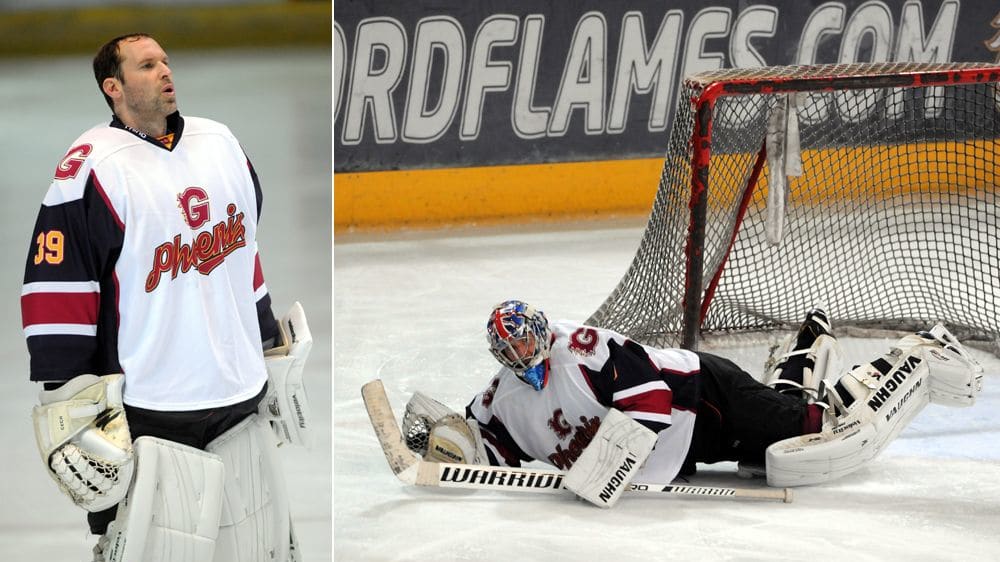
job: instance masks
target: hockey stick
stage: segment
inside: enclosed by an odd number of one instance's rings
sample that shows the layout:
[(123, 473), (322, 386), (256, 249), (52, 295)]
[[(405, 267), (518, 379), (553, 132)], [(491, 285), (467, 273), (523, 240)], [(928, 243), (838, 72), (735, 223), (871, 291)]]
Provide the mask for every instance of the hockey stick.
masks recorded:
[[(382, 380), (376, 379), (362, 386), (362, 395), (371, 422), (391, 470), (401, 481), (412, 485), (432, 487), (551, 493), (563, 493), (563, 472), (550, 469), (520, 468), (431, 462), (420, 459), (407, 448), (385, 392)], [(757, 500), (775, 500), (790, 503), (792, 499), (791, 489), (758, 489), (642, 483), (631, 483), (629, 494), (661, 494), (708, 497), (724, 497)]]

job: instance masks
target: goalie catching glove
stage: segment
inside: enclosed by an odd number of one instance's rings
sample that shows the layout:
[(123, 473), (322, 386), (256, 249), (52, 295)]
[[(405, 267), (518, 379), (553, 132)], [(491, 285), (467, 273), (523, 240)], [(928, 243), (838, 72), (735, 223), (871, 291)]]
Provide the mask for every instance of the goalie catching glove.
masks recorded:
[(468, 420), (439, 402), (417, 391), (407, 403), (403, 418), (402, 431), (408, 448), (425, 460), (435, 462), (474, 464), (488, 464), (478, 425), (474, 420)]
[(33, 408), (33, 419), (38, 447), (49, 474), (74, 503), (91, 512), (101, 511), (118, 503), (125, 497), (133, 475), (134, 457), (131, 438), (122, 401), (123, 374), (100, 376), (86, 374), (73, 378), (58, 389), (39, 392), (40, 405)]

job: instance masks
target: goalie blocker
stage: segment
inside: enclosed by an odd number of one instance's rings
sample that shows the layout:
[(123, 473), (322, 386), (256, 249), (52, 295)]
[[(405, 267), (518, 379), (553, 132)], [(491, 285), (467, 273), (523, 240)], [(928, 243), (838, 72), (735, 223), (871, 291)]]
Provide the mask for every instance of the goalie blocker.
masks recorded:
[(303, 308), (299, 302), (295, 302), (279, 323), (281, 344), (265, 352), (265, 364), (268, 374), (268, 390), (259, 407), (258, 414), (268, 422), (279, 441), (279, 445), (292, 444), (310, 447), (312, 442), (312, 431), (309, 423), (310, 411), (306, 389), (302, 378), (304, 367), (310, 353), (313, 341)]
[(565, 487), (591, 503), (603, 508), (610, 508), (616, 503), (640, 469), (657, 441), (657, 434), (613, 407), (604, 418), (593, 438), (567, 473), (563, 483)]
[(938, 324), (931, 331), (903, 337), (885, 359), (857, 367), (844, 375), (836, 385), (827, 387), (819, 392), (827, 399), (822, 431), (780, 441), (768, 447), (765, 458), (768, 485), (781, 487), (824, 483), (854, 472), (878, 455), (928, 403), (956, 406), (971, 406), (981, 389), (983, 370), (979, 364), (946, 328)]

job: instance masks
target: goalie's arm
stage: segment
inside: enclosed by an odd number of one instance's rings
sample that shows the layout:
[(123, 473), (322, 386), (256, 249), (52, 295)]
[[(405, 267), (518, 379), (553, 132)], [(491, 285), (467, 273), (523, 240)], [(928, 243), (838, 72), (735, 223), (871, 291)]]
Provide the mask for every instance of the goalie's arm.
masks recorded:
[[(403, 418), (402, 431), (409, 449), (432, 463), (418, 463), (417, 480), (430, 480), (436, 476), (429, 471), (437, 467), (438, 486), (467, 478), (480, 478), (484, 476), (471, 476), (469, 470), (456, 467), (462, 464), (484, 464), (499, 465), (494, 454), (488, 455), (479, 430), (480, 424), (473, 414), (474, 401), (467, 409), (470, 418), (465, 419), (439, 402), (419, 392), (415, 392), (407, 404)], [(655, 432), (613, 407), (606, 415), (593, 439), (565, 475), (563, 486), (589, 502), (604, 508), (612, 507), (630, 484), (650, 453), (658, 437)], [(501, 425), (496, 432), (486, 431), (491, 441), (499, 443), (495, 433), (506, 434)], [(506, 486), (507, 474), (499, 478), (500, 486)], [(480, 411), (489, 414), (489, 409), (484, 407)], [(553, 480), (553, 489), (559, 489), (558, 485)], [(508, 477), (516, 479), (521, 478), (512, 474)], [(503, 447), (490, 447), (495, 451)], [(491, 416), (494, 425), (499, 423)]]
[(486, 456), (483, 463), (497, 466), (519, 467), (536, 459), (524, 451), (513, 437), (507, 427), (494, 412), (493, 408), (495, 404), (494, 396), (500, 382), (500, 377), (504, 375), (504, 371), (500, 371), (492, 380), (487, 388), (475, 396), (465, 409), (466, 418), (477, 423), (482, 439)]

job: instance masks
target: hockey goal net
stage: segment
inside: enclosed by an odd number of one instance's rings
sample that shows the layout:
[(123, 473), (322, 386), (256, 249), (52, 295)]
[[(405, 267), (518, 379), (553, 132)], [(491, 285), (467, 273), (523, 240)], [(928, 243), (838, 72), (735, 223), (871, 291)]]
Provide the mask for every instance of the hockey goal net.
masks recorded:
[(943, 321), (960, 339), (987, 341), (997, 350), (1000, 280), (1000, 244), (998, 146), (1000, 135), (1000, 65), (972, 63), (866, 63), (722, 70), (689, 76), (682, 91), (653, 209), (635, 258), (619, 285), (589, 320), (649, 344), (693, 348), (708, 334), (789, 329), (798, 325), (811, 305), (823, 304), (835, 326), (874, 331), (915, 331)]

